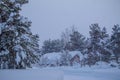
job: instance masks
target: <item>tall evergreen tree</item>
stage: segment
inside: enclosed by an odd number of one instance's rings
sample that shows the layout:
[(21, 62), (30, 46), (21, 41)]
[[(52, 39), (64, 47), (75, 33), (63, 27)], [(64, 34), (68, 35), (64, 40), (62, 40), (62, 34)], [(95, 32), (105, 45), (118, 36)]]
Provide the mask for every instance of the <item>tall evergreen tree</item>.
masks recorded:
[(101, 60), (106, 61), (108, 62), (111, 54), (112, 54), (112, 53), (108, 47), (110, 43), (109, 38), (110, 40), (108, 33), (107, 35), (107, 31), (105, 27), (103, 27), (103, 29), (101, 31), (101, 35), (100, 44), (99, 42), (100, 47), (99, 51), (101, 54)]
[(109, 34), (108, 36), (107, 31), (105, 27), (104, 27), (101, 29), (98, 24), (92, 24), (90, 27), (90, 31), (91, 29), (90, 33), (89, 46), (88, 45), (89, 49), (89, 52), (93, 54), (89, 54), (89, 55), (94, 57), (95, 59), (96, 60), (92, 62), (95, 62), (100, 60), (105, 61), (109, 61), (109, 60), (111, 53), (108, 47), (109, 43), (108, 44), (109, 38)]
[(114, 25), (114, 27), (112, 29), (111, 42), (111, 47), (116, 58), (117, 63), (118, 61), (119, 56), (120, 58), (120, 26), (117, 24), (118, 25)]
[(38, 36), (32, 34), (31, 30), (30, 29), (31, 23), (27, 18), (20, 15), (21, 8), (24, 4), (28, 3), (28, 0), (1, 0), (0, 3), (0, 67), (1, 69), (6, 68), (14, 69), (17, 68), (22, 68), (31, 67), (31, 64), (36, 62), (39, 59), (37, 58), (38, 54), (37, 54), (39, 51), (38, 40)]
[(90, 30), (89, 34), (90, 32), (90, 38), (91, 44), (90, 44), (93, 52), (96, 52), (94, 51), (98, 50), (99, 46), (98, 43), (100, 42), (101, 34), (101, 30), (98, 24), (92, 24), (90, 27), (91, 32)]
[(90, 38), (88, 40), (90, 41), (86, 41), (90, 43), (88, 43), (89, 45), (87, 47), (88, 51), (87, 49), (88, 57), (88, 65), (90, 66), (94, 64), (98, 61), (99, 57), (98, 53), (99, 45), (98, 44), (100, 41), (101, 34), (99, 33), (101, 32), (100, 28), (98, 24), (91, 24), (90, 29), (90, 33), (89, 31), (90, 35)]
[(73, 31), (73, 32), (70, 36), (71, 50), (77, 50), (82, 51), (84, 49), (84, 45), (85, 37), (77, 31)]

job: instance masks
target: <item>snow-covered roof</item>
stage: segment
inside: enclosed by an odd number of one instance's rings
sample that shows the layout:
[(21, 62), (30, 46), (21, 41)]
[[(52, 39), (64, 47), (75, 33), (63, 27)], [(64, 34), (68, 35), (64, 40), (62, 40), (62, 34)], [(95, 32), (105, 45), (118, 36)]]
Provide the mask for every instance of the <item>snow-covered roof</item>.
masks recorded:
[(58, 52), (54, 52), (52, 53), (48, 53), (42, 56), (44, 58), (46, 58), (50, 60), (59, 60), (61, 56), (62, 53), (60, 52), (56, 53)]
[(81, 61), (84, 57), (83, 54), (79, 51), (71, 51), (68, 53), (72, 56), (70, 57), (75, 57), (73, 56), (78, 55), (80, 58)]
[(54, 52), (52, 53), (48, 53), (43, 55), (40, 59), (40, 63), (45, 64), (43, 63), (47, 64), (45, 63), (50, 64), (56, 64), (57, 61), (60, 61), (61, 55), (63, 53), (57, 52), (59, 53)]

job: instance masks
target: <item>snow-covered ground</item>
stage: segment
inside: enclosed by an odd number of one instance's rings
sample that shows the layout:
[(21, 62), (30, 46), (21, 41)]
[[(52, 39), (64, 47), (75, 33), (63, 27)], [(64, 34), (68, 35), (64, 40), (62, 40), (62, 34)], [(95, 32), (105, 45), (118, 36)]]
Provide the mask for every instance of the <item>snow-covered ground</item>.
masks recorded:
[(69, 69), (64, 71), (64, 76), (65, 74), (64, 79), (65, 80), (120, 80), (120, 70), (116, 69), (100, 69), (86, 68), (88, 69), (84, 68), (82, 69)]
[(63, 80), (63, 72), (59, 70), (49, 69), (29, 69), (31, 70), (28, 69), (26, 70), (0, 70), (0, 80)]
[(109, 69), (104, 68), (92, 67), (93, 68), (86, 67), (82, 68), (76, 67), (63, 67), (51, 68), (47, 67), (49, 68), (45, 68), (39, 69), (38, 68), (23, 70), (0, 70), (0, 80), (120, 80), (120, 69), (114, 68), (107, 68)]

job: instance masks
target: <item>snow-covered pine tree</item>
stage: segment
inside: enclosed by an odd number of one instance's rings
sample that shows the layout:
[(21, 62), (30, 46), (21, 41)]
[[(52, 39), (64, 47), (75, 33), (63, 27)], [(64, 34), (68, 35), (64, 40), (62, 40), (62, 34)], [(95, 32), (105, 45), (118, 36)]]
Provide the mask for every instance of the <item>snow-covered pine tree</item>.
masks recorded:
[(88, 32), (90, 33), (91, 47), (93, 52), (94, 52), (99, 48), (98, 44), (100, 41), (101, 34), (101, 30), (98, 24), (91, 24), (90, 29), (92, 31)]
[(30, 29), (31, 23), (27, 18), (20, 15), (21, 8), (24, 4), (28, 3), (28, 0), (0, 0), (0, 67), (1, 69), (6, 68), (12, 69), (21, 68), (31, 67), (31, 64), (36, 62), (38, 60), (37, 56), (38, 58), (39, 47), (38, 43), (39, 37), (35, 35), (33, 35)]
[(114, 25), (114, 27), (112, 29), (111, 42), (111, 47), (116, 58), (117, 63), (118, 61), (119, 56), (120, 58), (120, 26), (117, 24), (118, 25)]
[(109, 41), (110, 37), (109, 39), (109, 34), (107, 34), (107, 31), (105, 27), (103, 27), (101, 31), (101, 35), (100, 44), (99, 42), (100, 47), (99, 52), (102, 54), (100, 56), (102, 61), (104, 61), (108, 62), (111, 54), (113, 53), (109, 50), (108, 45), (111, 43)]
[(107, 49), (107, 45), (110, 43), (108, 43), (109, 37), (109, 35), (108, 35), (105, 27), (104, 27), (101, 29), (98, 24), (92, 24), (90, 27), (90, 31), (91, 29), (90, 34), (90, 38), (88, 42), (89, 42), (88, 51), (90, 53), (89, 56), (94, 58), (89, 58), (93, 60), (92, 61), (90, 60), (88, 61), (94, 62), (92, 63), (99, 61), (99, 60), (102, 61), (100, 60), (104, 61), (108, 61), (110, 57), (111, 54), (108, 48)]
[(71, 49), (72, 51), (77, 50), (82, 52), (84, 48), (84, 45), (85, 37), (76, 30), (74, 30), (70, 36)]
[(101, 48), (101, 42), (100, 44), (101, 39), (101, 35), (102, 33), (101, 29), (97, 23), (95, 24), (91, 24), (90, 29), (90, 33), (89, 31), (90, 35), (90, 38), (87, 40), (89, 40), (88, 43), (89, 41), (88, 50), (88, 57), (89, 55), (88, 59), (88, 63), (89, 65), (94, 64), (98, 61), (99, 61), (99, 58), (101, 54), (100, 52)]

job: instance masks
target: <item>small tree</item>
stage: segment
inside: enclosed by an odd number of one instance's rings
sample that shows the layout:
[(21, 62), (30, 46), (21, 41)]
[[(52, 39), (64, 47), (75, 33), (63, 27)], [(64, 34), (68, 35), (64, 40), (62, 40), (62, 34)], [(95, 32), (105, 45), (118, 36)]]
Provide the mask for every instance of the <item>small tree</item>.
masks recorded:
[(63, 49), (66, 50), (70, 50), (70, 35), (71, 31), (68, 29), (66, 29), (63, 33), (62, 31), (61, 40), (63, 45)]
[(60, 64), (63, 66), (69, 66), (70, 64), (71, 56), (68, 51), (63, 51), (62, 55), (61, 53)]

